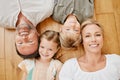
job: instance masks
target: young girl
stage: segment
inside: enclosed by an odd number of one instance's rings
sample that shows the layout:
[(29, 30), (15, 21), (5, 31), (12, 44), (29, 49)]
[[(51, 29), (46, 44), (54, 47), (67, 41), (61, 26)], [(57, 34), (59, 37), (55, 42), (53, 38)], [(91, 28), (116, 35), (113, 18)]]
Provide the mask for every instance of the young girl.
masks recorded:
[(20, 69), (24, 72), (23, 75), (22, 80), (58, 80), (59, 71), (60, 71), (62, 64), (60, 61), (53, 59), (55, 54), (56, 54), (60, 47), (59, 34), (58, 32), (47, 30), (49, 31), (47, 31), (42, 34), (41, 34), (40, 38), (39, 53), (40, 57), (38, 57), (34, 59), (31, 60), (29, 59), (24, 60), (18, 65)]

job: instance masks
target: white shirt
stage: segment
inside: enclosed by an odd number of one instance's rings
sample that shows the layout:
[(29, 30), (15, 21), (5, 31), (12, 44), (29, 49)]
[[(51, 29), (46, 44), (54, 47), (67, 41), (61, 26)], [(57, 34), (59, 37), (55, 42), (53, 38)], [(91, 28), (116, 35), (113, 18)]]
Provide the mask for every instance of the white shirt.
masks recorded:
[(60, 72), (59, 79), (60, 80), (120, 80), (120, 56), (119, 56), (115, 54), (110, 54), (112, 55), (106, 55), (106, 65), (103, 69), (93, 72), (86, 72), (82, 70), (81, 69), (78, 63), (76, 58), (71, 59), (65, 62)]
[[(48, 68), (47, 73), (47, 79), (45, 80), (54, 80), (52, 79), (54, 76), (55, 78), (61, 68), (62, 67), (62, 63), (58, 60), (56, 60), (52, 59)], [(26, 59), (22, 61), (18, 64), (18, 66), (20, 69), (28, 74), (29, 74), (29, 72), (33, 69), (35, 69), (36, 63), (35, 64), (35, 59)], [(43, 68), (43, 66), (40, 67), (39, 65), (39, 68)], [(41, 72), (42, 75), (42, 71), (38, 71)], [(39, 62), (38, 64), (40, 64)], [(32, 80), (34, 80), (33, 78)]]
[(30, 21), (31, 21), (34, 26), (38, 25), (37, 24), (45, 19), (50, 16), (53, 12), (54, 4), (54, 0), (0, 0), (0, 26), (4, 27), (15, 28), (16, 23), (17, 21), (18, 15), (20, 12), (21, 11), (24, 16)]

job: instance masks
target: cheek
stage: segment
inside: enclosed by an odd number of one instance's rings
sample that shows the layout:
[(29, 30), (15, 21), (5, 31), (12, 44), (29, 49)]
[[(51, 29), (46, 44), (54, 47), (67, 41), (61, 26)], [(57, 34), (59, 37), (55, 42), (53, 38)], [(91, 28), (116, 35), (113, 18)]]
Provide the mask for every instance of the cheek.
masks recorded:
[(89, 41), (89, 39), (83, 38), (83, 44), (87, 44)]
[(16, 36), (15, 39), (16, 42), (22, 39), (21, 38), (20, 36)]
[(103, 45), (103, 38), (99, 40), (99, 42), (101, 45), (102, 47)]
[(39, 49), (39, 53), (41, 53), (42, 49), (40, 47)]

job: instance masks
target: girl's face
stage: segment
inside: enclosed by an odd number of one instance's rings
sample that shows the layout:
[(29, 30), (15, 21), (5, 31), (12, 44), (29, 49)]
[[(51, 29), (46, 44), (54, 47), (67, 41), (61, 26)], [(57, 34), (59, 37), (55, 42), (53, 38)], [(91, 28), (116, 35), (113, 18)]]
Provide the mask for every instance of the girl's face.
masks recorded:
[(39, 52), (41, 59), (49, 60), (52, 59), (52, 58), (58, 50), (58, 46), (57, 48), (58, 44), (52, 41), (48, 41), (47, 39), (43, 38), (42, 38), (40, 43)]
[(100, 51), (101, 51), (101, 49), (103, 45), (103, 33), (101, 29), (101, 28), (94, 24), (90, 24), (92, 25), (87, 25), (82, 31), (83, 45), (86, 52), (89, 52), (96, 53)]

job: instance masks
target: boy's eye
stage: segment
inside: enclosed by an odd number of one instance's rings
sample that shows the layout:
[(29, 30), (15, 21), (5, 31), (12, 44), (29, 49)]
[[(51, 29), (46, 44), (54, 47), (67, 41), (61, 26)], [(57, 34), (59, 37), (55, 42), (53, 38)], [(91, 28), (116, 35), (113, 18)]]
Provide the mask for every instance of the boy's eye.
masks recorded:
[(80, 30), (75, 30), (77, 32)]
[(28, 43), (32, 43), (34, 42), (30, 40), (29, 42), (28, 40)]
[(71, 29), (66, 29), (68, 31)]

